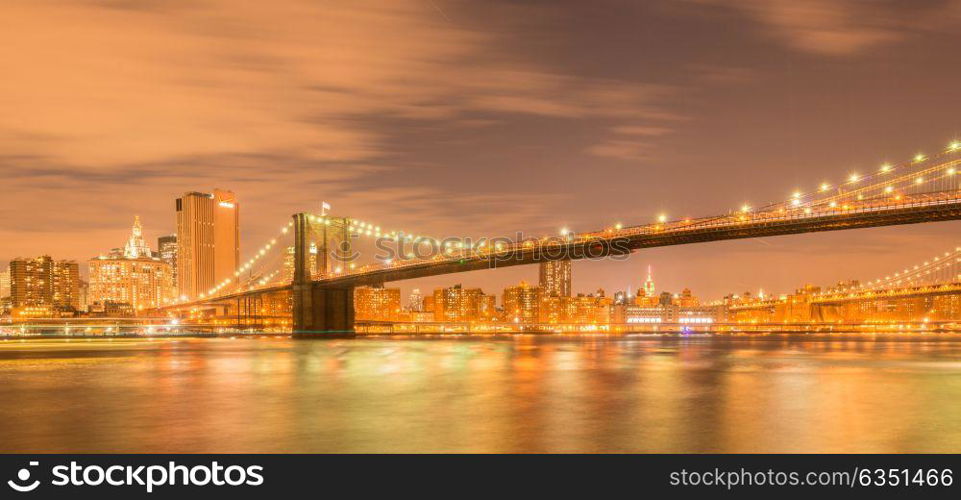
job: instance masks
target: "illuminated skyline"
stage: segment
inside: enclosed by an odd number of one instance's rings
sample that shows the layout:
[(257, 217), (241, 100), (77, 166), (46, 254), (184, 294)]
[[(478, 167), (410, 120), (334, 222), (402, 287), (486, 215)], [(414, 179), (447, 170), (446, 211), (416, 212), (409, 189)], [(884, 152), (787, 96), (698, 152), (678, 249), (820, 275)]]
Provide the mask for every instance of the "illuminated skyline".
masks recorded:
[[(219, 185), (234, 190), (246, 203), (241, 240), (255, 244), (270, 237), (276, 221), (325, 199), (341, 213), (425, 232), (486, 235), (516, 230), (553, 235), (561, 226), (583, 231), (611, 222), (643, 223), (661, 214), (697, 216), (784, 198), (793, 190), (938, 147), (956, 137), (959, 129), (951, 100), (959, 70), (936, 54), (952, 53), (957, 45), (958, 1), (929, 7), (910, 6), (912, 23), (898, 5), (864, 6), (852, 1), (806, 3), (687, 1), (567, 3), (369, 2), (329, 5), (290, 1), (245, 5), (210, 2), (203, 5), (108, 3), (11, 2), (0, 24), (1, 52), (12, 76), (0, 83), (5, 112), (0, 118), (1, 173), (8, 193), (0, 203), (0, 261), (45, 254), (82, 261), (125, 232), (130, 215), (142, 214), (148, 239), (176, 231), (169, 200), (186, 191)], [(717, 297), (735, 290), (790, 290), (805, 282), (823, 283), (881, 274), (956, 243), (957, 222), (730, 242), (641, 251), (628, 262), (575, 263), (575, 290), (623, 288), (625, 275), (640, 278), (652, 262), (665, 289), (696, 288), (703, 297)], [(430, 290), (459, 282), (495, 291), (522, 278), (535, 281), (536, 269), (513, 269), (403, 282), (402, 287)], [(244, 246), (241, 262), (257, 248)]]

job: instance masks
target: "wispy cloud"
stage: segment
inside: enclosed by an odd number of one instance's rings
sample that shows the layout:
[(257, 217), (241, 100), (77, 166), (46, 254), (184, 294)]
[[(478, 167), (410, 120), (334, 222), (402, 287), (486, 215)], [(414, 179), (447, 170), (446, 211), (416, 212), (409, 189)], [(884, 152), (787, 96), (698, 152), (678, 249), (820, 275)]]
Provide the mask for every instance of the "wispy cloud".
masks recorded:
[(716, 5), (741, 12), (762, 24), (769, 35), (800, 51), (831, 56), (850, 56), (903, 40), (913, 32), (943, 28), (958, 21), (961, 13), (961, 3), (954, 0), (932, 2), (924, 1), (905, 2), (849, 0), (688, 0), (700, 3)]

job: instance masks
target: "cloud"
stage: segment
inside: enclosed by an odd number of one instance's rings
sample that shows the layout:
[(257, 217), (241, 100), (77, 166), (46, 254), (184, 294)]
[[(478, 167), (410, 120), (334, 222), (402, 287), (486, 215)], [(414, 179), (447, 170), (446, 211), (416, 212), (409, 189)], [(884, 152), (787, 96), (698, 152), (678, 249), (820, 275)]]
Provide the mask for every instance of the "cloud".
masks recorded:
[[(361, 190), (385, 195), (372, 174), (425, 162), (422, 158), (408, 158), (398, 145), (404, 123), (434, 123), (471, 129), (488, 128), (519, 116), (553, 120), (670, 118), (672, 112), (658, 103), (674, 90), (668, 85), (585, 76), (558, 68), (506, 48), (540, 7), (510, 3), (486, 5), (502, 20), (499, 31), (473, 25), (457, 12), (476, 6), (465, 1), (363, 0), (348, 2), (319, 2), (310, 0), (169, 2), (10, 0), (0, 18), (0, 60), (4, 60), (4, 78), (0, 79), (0, 174), (7, 180), (0, 215), (11, 222), (4, 230), (62, 235), (65, 246), (86, 239), (85, 230), (115, 224), (137, 211), (169, 227), (171, 199), (183, 191), (219, 186), (236, 190), (244, 203), (270, 203), (276, 213), (248, 212), (244, 230), (255, 237), (266, 216), (288, 216), (295, 204), (318, 198), (339, 199)], [(430, 187), (431, 195), (420, 199), (396, 197), (397, 209), (440, 213), (445, 203), (492, 203), (489, 198), (472, 198), (469, 185)], [(93, 243), (76, 244), (80, 255), (91, 254)], [(507, 228), (521, 223), (524, 214), (514, 212)], [(443, 200), (439, 194), (446, 189), (460, 201)], [(32, 245), (17, 244), (18, 253)]]
[(872, 49), (904, 40), (912, 32), (943, 28), (947, 22), (956, 22), (959, 11), (959, 2), (952, 0), (945, 2), (903, 2), (843, 0), (691, 0), (698, 3), (715, 5), (741, 12), (763, 25), (769, 35), (802, 52), (832, 56), (849, 56), (862, 53)]
[(593, 145), (586, 150), (591, 154), (598, 157), (611, 158), (626, 161), (638, 161), (649, 157), (648, 152), (649, 144), (638, 141), (618, 139), (609, 139), (599, 144)]

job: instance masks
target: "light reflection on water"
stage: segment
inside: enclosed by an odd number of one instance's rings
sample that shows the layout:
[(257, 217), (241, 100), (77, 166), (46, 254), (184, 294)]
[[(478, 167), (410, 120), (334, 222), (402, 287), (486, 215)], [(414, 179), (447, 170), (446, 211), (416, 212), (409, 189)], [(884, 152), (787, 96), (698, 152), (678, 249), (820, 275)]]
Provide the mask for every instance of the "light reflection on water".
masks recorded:
[(961, 340), (924, 336), (884, 342), (870, 337), (844, 338), (757, 337), (753, 338), (556, 337), (522, 336), (447, 338), (373, 338), (321, 341), (274, 338), (253, 339), (59, 340), (0, 341), (0, 452), (961, 452)]

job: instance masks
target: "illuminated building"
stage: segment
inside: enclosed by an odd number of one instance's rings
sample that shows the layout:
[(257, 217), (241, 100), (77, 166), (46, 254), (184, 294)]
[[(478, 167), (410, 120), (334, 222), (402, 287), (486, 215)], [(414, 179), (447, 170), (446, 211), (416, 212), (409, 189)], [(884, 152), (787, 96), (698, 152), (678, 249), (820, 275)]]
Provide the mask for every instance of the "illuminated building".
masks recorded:
[(699, 299), (695, 296), (694, 296), (689, 288), (684, 288), (681, 293), (675, 297), (677, 304), (682, 307), (694, 307), (699, 305)]
[(433, 295), (434, 319), (439, 322), (460, 322), (475, 321), (481, 319), (481, 310), (484, 294), (480, 288), (466, 289), (459, 284), (452, 287), (435, 290)]
[(554, 324), (571, 322), (574, 315), (574, 303), (571, 297), (550, 295), (545, 295), (542, 288), (537, 311), (538, 322)]
[(110, 318), (131, 317), (135, 316), (135, 310), (128, 302), (119, 302), (107, 301), (92, 303), (89, 307), (89, 315), (93, 317), (106, 317)]
[(693, 326), (704, 325), (709, 325), (726, 319), (726, 309), (724, 305), (712, 306), (701, 306), (683, 307), (672, 304), (664, 304), (653, 307), (646, 307), (631, 305), (615, 305), (612, 309), (612, 315), (611, 322), (620, 325), (645, 325), (676, 324)]
[(539, 286), (543, 297), (571, 297), (572, 261), (568, 259), (564, 260), (553, 260), (541, 262), (539, 266)]
[(158, 238), (157, 254), (159, 258), (170, 265), (171, 269), (171, 280), (175, 289), (178, 285), (177, 261), (178, 249), (177, 238), (176, 234), (162, 236)]
[(11, 261), (9, 269), (10, 277), (10, 292), (11, 306), (16, 314), (18, 308), (30, 308), (37, 311), (49, 311), (44, 314), (63, 313), (71, 313), (79, 309), (79, 265), (74, 261), (55, 261), (49, 256), (44, 255), (33, 259), (18, 258)]
[(234, 194), (230, 191), (216, 189), (211, 193), (188, 192), (176, 200), (177, 226), (177, 252), (178, 294), (190, 299), (209, 293), (216, 284), (233, 278), (239, 262), (239, 205)]
[(424, 309), (424, 298), (421, 294), (420, 289), (413, 289), (411, 293), (408, 297), (407, 306), (408, 311), (415, 312), (422, 312)]
[(400, 288), (368, 287), (356, 287), (354, 296), (355, 318), (359, 320), (365, 320), (388, 321), (397, 320), (401, 309)]
[(5, 298), (10, 296), (10, 272), (9, 267), (7, 270), (0, 272), (0, 299)]
[(610, 322), (610, 309), (612, 301), (603, 295), (603, 290), (599, 290), (597, 295), (587, 295), (579, 294), (574, 298), (572, 306), (573, 314), (570, 320), (572, 323), (583, 324), (606, 324)]
[(540, 288), (535, 286), (531, 286), (522, 280), (518, 286), (509, 287), (504, 289), (502, 301), (504, 310), (505, 321), (516, 323), (531, 324), (537, 322), (539, 318)]
[(170, 264), (153, 254), (143, 241), (142, 230), (139, 218), (135, 218), (130, 237), (121, 255), (113, 253), (89, 260), (89, 276), (90, 280), (88, 301), (92, 304), (129, 304), (134, 311), (138, 311), (161, 306), (173, 298), (172, 270)]
[(656, 297), (656, 290), (653, 278), (652, 266), (649, 265), (647, 271), (647, 278), (644, 283), (643, 292), (646, 297)]
[(496, 308), (496, 296), (483, 294), (478, 298), (477, 313), (477, 320), (487, 322), (492, 322), (498, 320), (498, 312)]

